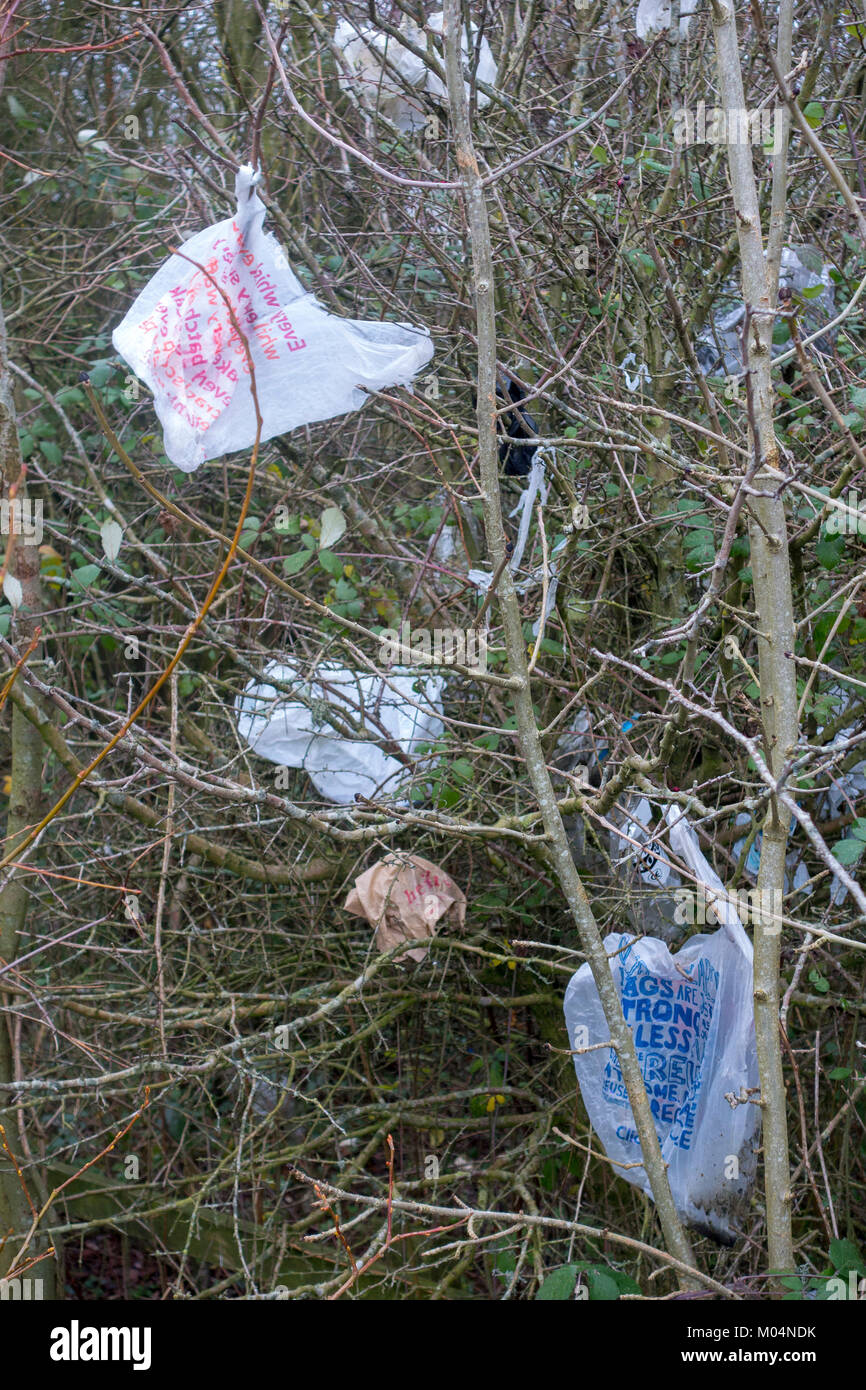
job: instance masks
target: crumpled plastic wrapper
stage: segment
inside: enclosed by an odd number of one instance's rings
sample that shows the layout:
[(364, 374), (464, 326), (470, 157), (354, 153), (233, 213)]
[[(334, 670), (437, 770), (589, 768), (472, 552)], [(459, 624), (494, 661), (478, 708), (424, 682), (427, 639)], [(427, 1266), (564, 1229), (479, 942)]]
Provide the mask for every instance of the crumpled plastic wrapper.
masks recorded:
[[(779, 283), (780, 292), (787, 289), (795, 296), (821, 288), (820, 294), (803, 302), (800, 326), (802, 337), (811, 336), (831, 321), (835, 313), (834, 283), (831, 274), (832, 266), (825, 261), (819, 249), (811, 245), (785, 246), (781, 252)], [(711, 322), (696, 337), (696, 355), (701, 371), (706, 375), (741, 376), (745, 370), (742, 349), (742, 337), (745, 320), (745, 304), (735, 291), (720, 297)], [(832, 355), (837, 330), (833, 329), (814, 340), (813, 349), (825, 355)], [(774, 359), (791, 350), (793, 340), (789, 336), (772, 343), (771, 354)]]
[[(376, 944), (380, 952), (386, 952), (404, 941), (424, 941), (435, 936), (442, 922), (462, 929), (465, 922), (467, 900), (462, 891), (441, 868), (420, 856), (389, 854), (357, 879), (344, 904), (346, 911), (366, 918), (376, 929)], [(427, 954), (427, 947), (417, 946), (404, 952), (400, 958), (422, 962)]]

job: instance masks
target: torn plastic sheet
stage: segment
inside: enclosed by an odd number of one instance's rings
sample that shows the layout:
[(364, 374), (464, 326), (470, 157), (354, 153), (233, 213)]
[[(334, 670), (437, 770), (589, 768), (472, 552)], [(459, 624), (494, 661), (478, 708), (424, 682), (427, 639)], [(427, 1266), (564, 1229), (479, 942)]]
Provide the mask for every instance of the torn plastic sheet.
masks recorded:
[[(519, 515), (518, 535), (509, 565), (512, 573), (516, 573), (522, 560), (528, 536), (532, 515), (533, 504), (538, 496), (542, 507), (546, 500), (547, 488), (544, 477), (544, 457), (539, 448), (519, 503), (510, 515), (512, 519)], [(473, 568), (468, 571), (467, 578), (485, 595), (493, 579), (492, 572)], [(537, 569), (526, 579), (515, 585), (517, 592), (524, 592), (528, 586), (540, 581), (541, 571)]]
[[(410, 87), (423, 91), (427, 69), (425, 63), (396, 39), (370, 26), (358, 26), (342, 18), (336, 26), (334, 41), (351, 73), (340, 72), (339, 83), (342, 91), (353, 91), (367, 110), (378, 111), (404, 133), (413, 133), (426, 127), (426, 115), (421, 101), (414, 103), (388, 69), (393, 67)], [(412, 42), (421, 47), (425, 46), (423, 34), (413, 22), (406, 20), (401, 27)]]
[(261, 442), (299, 427), (359, 409), (367, 399), (365, 391), (409, 384), (434, 353), (428, 331), (403, 323), (344, 319), (328, 312), (298, 281), (276, 239), (262, 228), (266, 209), (254, 189), (259, 176), (246, 164), (236, 177), (237, 210), (235, 216), (197, 233), (164, 263), (140, 293), (113, 335), (114, 347), (152, 391), (169, 459), (184, 472), (193, 472), (206, 460), (252, 446), (257, 432), (247, 353), (231, 314), (245, 336), (253, 362), (258, 400), (263, 420)]
[[(608, 831), (608, 848), (618, 879), (632, 889), (623, 903), (636, 930), (673, 940), (683, 934), (683, 921), (679, 914), (677, 890), (684, 886), (677, 870), (664, 862), (664, 850), (659, 847), (656, 828), (664, 822), (661, 806), (643, 795), (625, 794), (608, 817), (619, 829)], [(579, 709), (557, 742), (553, 760), (567, 774), (577, 766), (601, 768), (609, 753), (607, 740), (593, 738), (590, 711), (585, 707)], [(818, 802), (818, 819), (832, 819), (851, 811), (866, 798), (866, 758), (849, 771), (833, 778)], [(792, 894), (799, 891), (810, 897), (814, 890), (804, 858), (806, 846), (794, 846), (786, 856), (785, 893)], [(574, 816), (569, 835), (577, 864), (603, 873), (605, 863), (588, 847), (582, 819)], [(742, 868), (748, 880), (757, 881), (762, 833), (758, 830)], [(843, 882), (835, 878), (829, 888), (831, 904), (841, 906), (849, 894)], [(837, 734), (826, 750), (845, 744), (856, 733), (853, 725)], [(747, 812), (737, 812), (732, 823), (736, 827), (751, 827), (752, 819)], [(730, 847), (735, 863), (745, 851), (745, 834)], [(634, 714), (620, 726), (623, 733), (631, 729), (640, 715)], [(845, 708), (849, 695), (838, 688), (835, 692)], [(793, 839), (798, 824), (792, 816), (789, 839)]]
[(548, 490), (545, 478), (545, 460), (548, 452), (541, 446), (536, 449), (530, 469), (527, 482), (519, 503), (511, 514), (512, 518), (519, 515), (518, 534), (510, 563), (511, 573), (517, 573), (523, 557), (533, 513), (533, 505), (537, 496), (542, 509), (546, 501)]
[[(533, 513), (533, 506), (537, 497), (542, 508), (546, 502), (548, 490), (545, 478), (545, 460), (549, 451), (540, 445), (536, 450), (524, 490), (516, 507), (510, 514), (512, 518), (519, 516), (518, 533), (509, 566), (513, 574), (517, 573), (524, 554)], [(555, 556), (563, 545), (559, 545), (547, 564), (548, 588), (544, 612), (534, 622), (532, 630), (536, 636), (542, 621), (546, 622), (555, 604), (559, 582), (557, 574)], [(483, 596), (488, 592), (493, 578), (492, 572), (476, 569), (469, 569), (467, 577)], [(523, 593), (529, 588), (543, 582), (544, 574), (543, 568), (537, 568), (526, 578), (515, 585), (516, 592)], [(555, 452), (550, 450), (550, 455), (555, 461)]]
[[(818, 819), (835, 819), (847, 813), (858, 804), (863, 805), (866, 797), (866, 759), (847, 772), (833, 778), (824, 796), (818, 800)], [(808, 869), (802, 858), (806, 847), (795, 847), (786, 854), (785, 891), (790, 894), (800, 892), (809, 898), (815, 889)], [(744, 871), (753, 880), (757, 880), (763, 833), (758, 829), (746, 856)], [(842, 906), (848, 897), (848, 889), (838, 878), (834, 878), (828, 890), (832, 906)], [(745, 836), (732, 845), (732, 853), (738, 861), (746, 847)], [(735, 826), (751, 826), (752, 820), (748, 813), (742, 812), (735, 817)], [(789, 844), (797, 829), (797, 820), (792, 817), (789, 830)], [(844, 737), (840, 734), (827, 747), (831, 748)]]
[[(494, 88), (497, 80), (497, 65), (486, 37), (482, 34), (479, 42), (477, 26), (471, 22), (469, 36), (464, 26), (461, 36), (461, 52), (465, 72), (474, 66), (476, 49), (478, 53), (476, 80)], [(427, 89), (430, 94), (446, 102), (448, 96), (446, 83), (428, 69)], [(430, 15), (427, 27), (440, 37), (444, 31), (444, 11), (437, 11)], [(479, 110), (489, 106), (490, 98), (481, 91), (477, 91), (477, 103)], [(440, 43), (436, 43), (437, 53), (444, 69), (444, 46)], [(470, 97), (470, 85), (468, 81), (464, 84), (466, 96)]]
[(539, 446), (525, 442), (527, 438), (539, 434), (536, 420), (522, 404), (528, 394), (506, 373), (502, 373), (507, 390), (503, 392), (501, 384), (497, 384), (496, 395), (499, 400), (512, 402), (515, 409), (497, 417), (497, 432), (499, 436), (498, 454), (506, 476), (528, 476)]
[(608, 837), (609, 852), (619, 878), (629, 889), (626, 901), (632, 922), (637, 930), (648, 935), (656, 934), (670, 943), (684, 935), (684, 925), (677, 891), (683, 887), (683, 879), (670, 860), (670, 856), (659, 838), (659, 832), (664, 830), (664, 813), (645, 796), (626, 796), (612, 811), (610, 819), (621, 828), (621, 835), (611, 830)]
[[(611, 827), (606, 832), (607, 851), (617, 880), (624, 890), (622, 905), (636, 931), (660, 936), (670, 942), (683, 935), (684, 925), (678, 910), (677, 889), (682, 888), (682, 879), (657, 837), (659, 828), (664, 829), (664, 812), (646, 796), (626, 793), (610, 811), (608, 818)], [(593, 738), (591, 716), (584, 706), (576, 712), (568, 729), (559, 736), (554, 753), (554, 764), (568, 775), (577, 767), (585, 767), (587, 780), (593, 768), (601, 768), (609, 753), (607, 740)], [(582, 817), (569, 817), (568, 833), (575, 861), (579, 867), (601, 874), (609, 873), (608, 866), (600, 853), (589, 846)], [(635, 714), (621, 725), (622, 732), (628, 732), (640, 716)]]
[[(830, 267), (816, 247), (784, 247), (781, 254), (779, 283), (780, 289), (790, 289), (793, 294), (822, 287), (818, 297), (804, 300), (800, 325), (801, 336), (806, 337), (817, 332), (834, 317), (835, 299)], [(696, 354), (699, 365), (704, 375), (741, 376), (744, 372), (742, 349), (742, 337), (745, 320), (745, 304), (732, 288), (716, 307), (711, 323), (702, 328), (696, 339)], [(827, 354), (832, 353), (836, 332), (832, 330), (814, 341), (810, 348)], [(790, 337), (780, 342), (772, 341), (772, 357), (776, 358), (789, 351), (792, 345)], [(781, 324), (786, 321), (781, 318), (775, 322)]]
[[(668, 807), (666, 821), (672, 850), (715, 902), (721, 924), (716, 931), (694, 936), (673, 956), (662, 940), (625, 933), (608, 935), (604, 942), (626, 1019), (633, 1037), (677, 1211), (686, 1223), (731, 1244), (747, 1209), (755, 1172), (760, 1110), (752, 1101), (759, 1085), (752, 1002), (752, 946), (721, 882), (701, 852), (697, 837), (679, 808)], [(598, 1045), (610, 1040), (610, 1032), (588, 963), (571, 978), (565, 994), (564, 1011), (579, 1087), (590, 1120), (618, 1174), (653, 1196), (641, 1159), (641, 1148), (616, 1050)]]
[[(866, 758), (844, 773), (830, 775), (828, 788), (818, 799), (813, 811), (819, 821), (833, 820), (855, 809), (866, 796)], [(786, 854), (785, 888), (787, 893), (801, 892), (808, 898), (814, 891), (809, 871), (803, 859), (807, 847), (797, 845)], [(758, 829), (746, 857), (743, 871), (755, 881), (759, 870), (762, 833)], [(822, 751), (829, 756), (833, 749), (844, 749), (857, 732), (856, 724), (851, 724), (838, 732)], [(838, 714), (845, 713), (852, 702), (851, 691), (835, 684), (826, 693), (838, 702)], [(833, 878), (829, 892), (831, 905), (842, 906), (848, 895), (848, 890), (838, 878)], [(744, 851), (747, 838), (743, 836), (731, 846), (734, 857), (738, 862)], [(739, 812), (733, 821), (736, 826), (751, 826), (753, 820), (746, 812)], [(797, 829), (797, 820), (792, 816), (789, 829), (789, 844)], [(821, 725), (817, 731), (819, 735), (824, 730)]]
[[(418, 57), (395, 38), (370, 25), (359, 25), (341, 18), (336, 27), (334, 41), (350, 70), (350, 76), (341, 71), (339, 82), (342, 90), (354, 92), (367, 110), (380, 112), (404, 134), (413, 134), (427, 127), (428, 117), (420, 94), (425, 93), (443, 101), (447, 99), (447, 88), (438, 76)], [(482, 35), (478, 53), (477, 80), (495, 87), (497, 67), (487, 39)], [(412, 20), (405, 17), (398, 29), (416, 48), (427, 49), (427, 34)], [(464, 71), (473, 66), (478, 33), (477, 26), (472, 24), (470, 41), (464, 27), (461, 38)], [(426, 26), (434, 35), (441, 36), (444, 22), (442, 10), (430, 15)], [(414, 100), (388, 69), (392, 67), (419, 96)], [(435, 55), (444, 67), (444, 53), (439, 38), (433, 40)], [(480, 110), (487, 106), (490, 98), (478, 90), (477, 101)], [(467, 81), (464, 87), (468, 98), (471, 88)]]
[[(412, 776), (412, 767), (385, 749), (384, 745), (396, 745), (409, 760), (421, 745), (436, 741), (443, 733), (441, 696), (444, 684), (443, 678), (396, 667), (387, 678), (326, 663), (317, 666), (312, 676), (301, 675), (299, 664), (272, 662), (263, 670), (264, 681), (249, 681), (235, 705), (239, 735), (257, 755), (281, 766), (305, 770), (321, 797), (340, 804), (352, 804), (358, 796), (374, 800), (397, 795)], [(296, 691), (298, 699), (277, 690), (268, 680), (276, 680)], [(341, 724), (345, 715), (346, 733), (334, 727), (327, 717), (330, 712)], [(362, 732), (352, 736), (352, 720)]]
[[(648, 387), (652, 385), (652, 377), (646, 364), (642, 361), (638, 364), (635, 352), (629, 352), (618, 366), (623, 373), (626, 389), (631, 393), (638, 391), (641, 381), (645, 381)], [(631, 377), (625, 368), (631, 366), (636, 368), (635, 374)]]

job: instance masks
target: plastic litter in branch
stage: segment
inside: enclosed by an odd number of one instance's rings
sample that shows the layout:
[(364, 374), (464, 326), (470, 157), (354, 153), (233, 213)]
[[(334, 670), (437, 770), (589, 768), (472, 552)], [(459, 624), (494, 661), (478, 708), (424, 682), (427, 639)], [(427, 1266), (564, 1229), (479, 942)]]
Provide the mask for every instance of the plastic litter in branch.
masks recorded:
[[(319, 664), (313, 678), (303, 677), (295, 664), (270, 663), (264, 670), (265, 682), (250, 681), (236, 703), (239, 735), (256, 754), (280, 766), (305, 770), (321, 797), (342, 804), (352, 804), (358, 795), (372, 800), (394, 795), (412, 774), (412, 767), (380, 746), (390, 743), (408, 757), (421, 746), (442, 736), (441, 676), (422, 676), (398, 667), (387, 678), (357, 672), (334, 664)], [(296, 691), (296, 698), (278, 691), (267, 679), (278, 681)]]
[[(344, 904), (346, 911), (366, 918), (376, 929), (376, 944), (380, 952), (385, 952), (405, 941), (426, 941), (436, 935), (442, 924), (460, 928), (464, 927), (467, 902), (464, 893), (440, 867), (417, 855), (390, 854), (358, 877)], [(415, 946), (400, 955), (418, 962), (423, 961), (427, 953), (426, 946)]]
[[(631, 1028), (676, 1206), (683, 1220), (726, 1243), (733, 1241), (753, 1184), (760, 1111), (756, 1104), (758, 1077), (752, 1005), (752, 946), (721, 882), (702, 854), (695, 833), (677, 807), (666, 811), (671, 848), (712, 901), (719, 929), (693, 937), (674, 956), (663, 941), (624, 934), (609, 934), (604, 941), (627, 1022)], [(588, 964), (577, 970), (566, 990), (564, 1009), (577, 1077), (589, 1118), (617, 1173), (652, 1196), (641, 1158), (641, 1146), (615, 1050), (602, 1046), (611, 1036)]]
[(204, 461), (254, 445), (256, 420), (247, 354), (238, 326), (246, 339), (253, 364), (257, 397), (263, 420), (261, 442), (306, 424), (327, 419), (361, 408), (366, 398), (363, 388), (378, 390), (409, 382), (434, 354), (428, 331), (407, 324), (343, 319), (329, 313), (300, 284), (275, 238), (263, 230), (265, 207), (254, 190), (258, 177), (251, 166), (241, 166), (236, 179), (237, 214), (197, 234), (166, 261), (142, 291), (113, 335), (114, 346), (152, 391), (169, 459), (184, 472), (194, 472)]
[[(448, 99), (445, 83), (417, 56), (394, 37), (369, 25), (359, 26), (348, 20), (339, 19), (334, 34), (334, 43), (341, 53), (347, 73), (342, 71), (338, 80), (343, 91), (352, 91), (369, 112), (378, 112), (405, 134), (431, 130), (431, 114), (424, 106), (423, 93), (444, 102)], [(497, 65), (486, 38), (482, 36), (478, 48), (477, 80), (494, 87), (497, 77)], [(433, 51), (440, 64), (445, 65), (440, 35), (443, 29), (443, 11), (430, 14), (426, 27), (434, 34)], [(427, 50), (427, 35), (412, 19), (404, 18), (399, 29), (416, 48)], [(461, 39), (464, 70), (474, 67), (478, 28), (472, 24), (470, 41), (464, 28)], [(482, 109), (489, 104), (489, 98), (480, 90), (477, 94), (477, 108)], [(437, 129), (434, 117), (432, 129)]]

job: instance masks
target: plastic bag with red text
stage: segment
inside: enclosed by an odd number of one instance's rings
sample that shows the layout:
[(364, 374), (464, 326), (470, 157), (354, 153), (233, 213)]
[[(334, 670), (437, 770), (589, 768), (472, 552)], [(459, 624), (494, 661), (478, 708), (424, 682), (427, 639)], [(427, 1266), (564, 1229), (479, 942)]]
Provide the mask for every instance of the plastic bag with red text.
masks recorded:
[(169, 459), (184, 472), (193, 472), (206, 460), (253, 446), (257, 429), (247, 353), (238, 326), (246, 339), (253, 364), (258, 401), (263, 419), (261, 442), (298, 427), (359, 409), (367, 397), (361, 387), (377, 390), (408, 383), (434, 353), (428, 332), (404, 323), (344, 319), (331, 314), (299, 283), (276, 239), (262, 229), (266, 209), (254, 189), (258, 176), (249, 165), (240, 168), (236, 180), (237, 208), (235, 216), (196, 234), (165, 262), (141, 292), (112, 336), (115, 348), (152, 391)]

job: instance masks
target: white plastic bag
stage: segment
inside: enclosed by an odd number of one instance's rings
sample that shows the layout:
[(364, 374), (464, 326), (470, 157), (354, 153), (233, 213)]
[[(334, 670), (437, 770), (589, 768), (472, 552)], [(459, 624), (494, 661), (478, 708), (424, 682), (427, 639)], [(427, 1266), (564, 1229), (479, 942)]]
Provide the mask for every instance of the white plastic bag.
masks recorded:
[[(604, 943), (638, 1054), (677, 1210), (684, 1221), (728, 1243), (734, 1239), (755, 1175), (754, 1147), (761, 1116), (754, 1097), (732, 1106), (726, 1096), (738, 1097), (758, 1086), (752, 999), (752, 947), (722, 884), (702, 854), (696, 835), (677, 808), (667, 812), (671, 849), (715, 900), (714, 911), (723, 924), (714, 932), (693, 937), (673, 956), (663, 941), (624, 934), (607, 935)], [(616, 1053), (611, 1047), (575, 1054), (575, 1068), (588, 1116), (609, 1158), (618, 1164), (641, 1164), (640, 1144)], [(571, 1047), (576, 1050), (606, 1042), (611, 1037), (588, 964), (577, 970), (566, 990), (564, 1009)], [(628, 1181), (652, 1195), (644, 1168), (640, 1166), (615, 1169)]]
[[(636, 17), (636, 31), (639, 38), (650, 42), (661, 33), (670, 29), (671, 23), (671, 7), (670, 0), (639, 0)], [(680, 36), (684, 37), (688, 34), (692, 18), (697, 7), (697, 0), (681, 0), (679, 28)]]
[[(427, 113), (420, 98), (414, 102), (387, 69), (392, 68), (401, 75), (409, 86), (443, 100), (447, 98), (447, 86), (425, 63), (396, 39), (370, 26), (357, 26), (348, 20), (339, 20), (333, 38), (351, 72), (349, 77), (341, 73), (339, 83), (343, 90), (352, 89), (367, 109), (381, 111), (402, 133), (413, 134), (427, 126)], [(482, 36), (478, 51), (477, 80), (491, 86), (496, 84), (497, 66), (486, 37)], [(460, 38), (465, 69), (473, 64), (478, 31), (473, 23), (469, 40), (465, 28)], [(426, 49), (427, 41), (424, 32), (411, 19), (405, 19), (399, 28), (416, 47)], [(442, 11), (431, 14), (426, 24), (438, 36), (443, 32), (444, 15)], [(478, 90), (476, 103), (481, 110), (489, 104), (490, 98)], [(435, 54), (444, 67), (444, 55), (441, 42), (435, 42)], [(470, 89), (467, 81), (465, 88), (468, 97)]]
[[(478, 64), (475, 79), (492, 87), (496, 85), (497, 75), (497, 65), (486, 38), (482, 35), (478, 49)], [(478, 30), (476, 24), (471, 24), (469, 39), (464, 26), (461, 36), (461, 49), (464, 71), (470, 70), (474, 63), (475, 50), (478, 43)], [(440, 78), (428, 70), (426, 89), (432, 95), (447, 99), (447, 88)], [(432, 13), (428, 20), (428, 27), (440, 36), (444, 29), (444, 11)], [(478, 90), (477, 95), (477, 108), (482, 109), (489, 105), (490, 98)], [(441, 44), (437, 44), (437, 53), (444, 67), (444, 52)], [(470, 87), (468, 81), (464, 85), (467, 98), (470, 94)]]
[[(392, 68), (399, 73), (410, 87), (423, 91), (427, 70), (425, 63), (392, 37), (370, 26), (358, 26), (342, 18), (337, 24), (334, 36), (335, 45), (341, 52), (351, 75), (339, 74), (339, 84), (342, 90), (353, 90), (368, 111), (379, 111), (404, 133), (411, 134), (426, 127), (426, 117), (421, 100), (413, 101), (387, 69)], [(403, 27), (408, 38), (419, 47), (425, 47), (424, 35), (413, 22), (406, 20)]]
[(263, 422), (261, 442), (299, 426), (357, 410), (367, 398), (359, 386), (377, 390), (408, 383), (434, 353), (428, 332), (406, 324), (343, 319), (329, 313), (300, 285), (275, 237), (263, 231), (264, 206), (253, 188), (258, 178), (251, 166), (243, 166), (236, 177), (237, 215), (198, 233), (164, 263), (144, 288), (113, 335), (114, 346), (153, 393), (155, 409), (164, 428), (166, 454), (178, 468), (191, 473), (204, 461), (254, 444), (256, 423), (247, 356), (226, 304), (213, 281), (225, 291), (251, 350)]
[[(367, 673), (362, 674), (335, 664), (319, 664), (312, 679), (302, 676), (297, 665), (272, 662), (262, 674), (295, 689), (305, 698), (295, 700), (265, 682), (250, 681), (236, 701), (238, 733), (256, 754), (278, 765), (305, 770), (321, 797), (342, 804), (352, 804), (357, 794), (372, 799), (395, 795), (412, 770), (378, 745), (392, 741), (406, 754), (412, 754), (420, 744), (434, 741), (443, 734), (441, 695), (444, 682), (441, 677), (425, 676), (396, 667), (386, 678)], [(328, 709), (339, 717), (345, 714), (371, 737), (343, 736), (325, 716)]]

